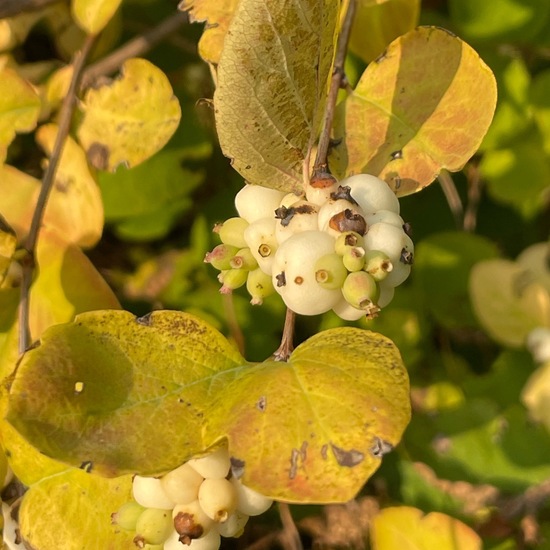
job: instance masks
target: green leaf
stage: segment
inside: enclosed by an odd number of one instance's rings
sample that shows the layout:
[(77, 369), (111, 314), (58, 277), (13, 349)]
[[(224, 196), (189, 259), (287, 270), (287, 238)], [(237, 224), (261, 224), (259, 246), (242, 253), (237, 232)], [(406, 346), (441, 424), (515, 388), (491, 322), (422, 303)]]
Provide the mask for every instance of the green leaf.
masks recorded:
[(319, 133), (333, 57), (340, 3), (330, 0), (302, 0), (298, 2), (254, 0), (241, 0), (226, 35), (218, 69), (218, 80), (214, 100), (216, 123), (221, 147), (225, 155), (232, 159), (232, 165), (248, 182), (286, 191), (301, 191), (303, 186), (303, 166)]
[(44, 334), (39, 346), (24, 355), (11, 388), (8, 421), (44, 453), (76, 465), (90, 461), (94, 471), (109, 475), (128, 473), (157, 474), (175, 467), (225, 438), (245, 483), (264, 494), (289, 501), (306, 502), (348, 501), (380, 464), (381, 455), (397, 444), (410, 417), (408, 378), (397, 349), (388, 338), (352, 327), (319, 333), (296, 349), (288, 362), (247, 363), (225, 338), (203, 321), (188, 314), (167, 311), (154, 313), (140, 319), (120, 310), (82, 314), (71, 324), (54, 326)]
[(425, 306), (434, 316), (439, 323), (451, 329), (470, 326), (477, 327), (477, 322), (470, 305), (468, 290), (470, 271), (474, 264), (482, 260), (498, 257), (499, 253), (495, 244), (483, 237), (461, 232), (447, 232), (435, 234), (421, 241), (415, 250), (414, 280), (423, 296)]
[(550, 155), (550, 98), (547, 93), (550, 88), (550, 70), (546, 70), (536, 75), (532, 83), (530, 90), (530, 98), (532, 102), (533, 115), (543, 139), (545, 153)]
[(431, 549), (436, 548), (440, 550), (482, 550), (482, 541), (475, 531), (462, 522), (450, 516), (437, 512), (432, 512), (426, 515), (419, 509), (403, 506), (385, 508), (374, 518), (371, 531), (371, 543), (374, 550), (393, 550), (400, 548), (411, 550)]
[(391, 41), (416, 27), (419, 18), (420, 0), (386, 0), (381, 2), (376, 0), (359, 0), (349, 43), (349, 49), (367, 63), (373, 60), (380, 55)]
[(67, 550), (81, 550), (85, 548), (95, 548), (103, 550), (135, 550), (133, 540), (135, 533), (124, 531), (111, 523), (111, 514), (117, 511), (123, 504), (131, 499), (131, 476), (112, 479), (105, 479), (78, 469), (71, 469), (62, 473), (42, 480), (31, 487), (24, 495), (18, 515), (20, 533), (25, 543), (35, 550), (49, 550), (56, 548)]
[(524, 345), (527, 334), (533, 329), (539, 326), (550, 326), (550, 293), (522, 266), (509, 260), (499, 259), (493, 259), (477, 263), (472, 269), (470, 280), (470, 297), (474, 311), (487, 333), (498, 342), (506, 346), (517, 347)]
[(114, 15), (122, 0), (72, 0), (71, 5), (71, 11), (73, 17), (81, 28), (87, 33), (91, 35), (99, 34), (104, 28)]
[(14, 138), (16, 133), (23, 132), (29, 132), (35, 128), (40, 110), (40, 100), (37, 93), (31, 85), (20, 77), (14, 70), (7, 68), (0, 69), (0, 149), (9, 145)]
[(545, 0), (491, 0), (491, 2), (480, 2), (476, 0), (450, 0), (449, 5), (450, 14), (461, 34), (468, 40), (484, 40), (513, 41), (517, 40), (524, 42), (532, 40), (550, 19), (550, 4)]
[(550, 360), (537, 369), (532, 375), (523, 389), (521, 397), (522, 401), (528, 409), (531, 418), (545, 426), (550, 434)]
[(184, 11), (189, 11), (190, 20), (194, 22), (201, 22), (206, 21), (206, 26), (198, 45), (199, 53), (204, 60), (211, 64), (217, 65), (219, 61), (226, 33), (235, 11), (239, 3), (239, 0), (225, 0), (223, 3), (218, 0), (182, 0), (178, 8)]
[(443, 168), (452, 171), (460, 170), (478, 148), (491, 122), (496, 102), (496, 84), (492, 72), (471, 47), (451, 33), (435, 27), (420, 27), (393, 41), (383, 57), (368, 65), (353, 93), (337, 107), (334, 128), (335, 139), (342, 139), (342, 145), (332, 148), (331, 167), (338, 176), (360, 173), (376, 174), (386, 180), (398, 196), (410, 194), (428, 186)]
[(102, 170), (114, 170), (121, 164), (130, 167), (139, 164), (162, 148), (170, 138), (179, 124), (181, 112), (179, 104), (174, 95), (167, 77), (162, 71), (144, 59), (135, 58), (125, 61), (121, 71), (121, 77), (97, 89), (89, 89), (81, 104), (83, 119), (77, 133), (79, 139), (92, 166)]
[(544, 148), (539, 135), (533, 135), (527, 137), (508, 148), (486, 151), (479, 165), (480, 173), (487, 183), (488, 193), (497, 201), (515, 208), (527, 219), (532, 218), (546, 206), (548, 193), (550, 189), (550, 160), (540, 151)]

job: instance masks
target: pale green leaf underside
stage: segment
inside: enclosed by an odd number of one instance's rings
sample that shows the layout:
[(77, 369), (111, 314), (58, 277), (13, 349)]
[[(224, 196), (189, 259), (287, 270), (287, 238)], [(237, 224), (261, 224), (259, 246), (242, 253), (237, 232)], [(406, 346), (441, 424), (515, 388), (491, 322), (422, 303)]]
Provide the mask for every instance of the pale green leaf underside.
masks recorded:
[(286, 191), (299, 191), (302, 187), (303, 162), (318, 135), (332, 63), (340, 2), (332, 0), (241, 0), (225, 38), (218, 69), (218, 81), (214, 100), (217, 129), (223, 153), (232, 159), (233, 166), (248, 182)]

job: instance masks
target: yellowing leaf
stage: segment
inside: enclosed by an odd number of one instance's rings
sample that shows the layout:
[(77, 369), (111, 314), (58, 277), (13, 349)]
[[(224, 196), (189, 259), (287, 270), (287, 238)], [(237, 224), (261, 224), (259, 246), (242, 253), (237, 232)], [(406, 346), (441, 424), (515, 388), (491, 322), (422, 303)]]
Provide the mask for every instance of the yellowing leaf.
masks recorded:
[(482, 542), (479, 536), (469, 527), (460, 521), (442, 513), (434, 512), (424, 515), (420, 509), (404, 506), (385, 508), (374, 519), (371, 530), (371, 543), (374, 550), (426, 550), (430, 549), (447, 550), (482, 550)]
[(89, 34), (94, 35), (100, 33), (114, 15), (122, 0), (72, 0), (71, 8), (73, 17), (81, 28)]
[(391, 41), (411, 30), (417, 25), (420, 8), (420, 0), (359, 0), (351, 34), (349, 46), (350, 50), (367, 63), (379, 56)]
[(298, 2), (254, 0), (241, 0), (226, 35), (218, 69), (218, 83), (214, 98), (216, 122), (221, 147), (225, 155), (232, 159), (233, 166), (248, 182), (286, 191), (300, 191), (303, 185), (303, 163), (318, 135), (332, 63), (338, 17), (339, 3), (332, 0), (302, 0)]
[(476, 151), (491, 122), (496, 102), (496, 86), (493, 74), (472, 48), (451, 33), (435, 27), (420, 27), (395, 40), (388, 48), (384, 56), (371, 63), (364, 72), (355, 90), (337, 109), (334, 130), (335, 138), (343, 140), (342, 145), (333, 149), (330, 166), (339, 176), (357, 173), (369, 173), (378, 175), (387, 181), (397, 195), (402, 196), (418, 191), (432, 182), (442, 168), (452, 171), (458, 171)]
[(180, 312), (160, 311), (139, 319), (124, 311), (108, 311), (83, 314), (71, 324), (52, 326), (43, 336), (39, 346), (27, 352), (20, 363), (10, 393), (7, 420), (43, 453), (75, 465), (92, 460), (95, 472), (111, 475), (133, 472), (154, 475), (171, 469), (226, 438), (234, 464), (245, 483), (270, 497), (299, 502), (343, 502), (351, 499), (380, 464), (381, 457), (398, 443), (410, 417), (408, 376), (394, 343), (380, 335), (352, 327), (321, 332), (297, 348), (288, 362), (247, 363), (222, 335), (200, 319)]
[[(84, 151), (72, 138), (67, 137), (56, 174), (54, 186), (49, 201), (45, 226), (53, 225), (65, 239), (82, 247), (90, 247), (95, 245), (101, 237), (104, 222), (102, 198), (99, 188), (89, 169)], [(36, 136), (37, 141), (46, 152), (51, 155), (58, 129), (53, 123), (39, 127)]]
[(5, 222), (4, 218), (0, 214), (0, 288), (7, 274), (7, 272), (11, 263), (11, 259), (16, 248), (17, 242), (16, 236), (14, 230)]
[(32, 486), (23, 498), (18, 516), (21, 535), (25, 543), (35, 550), (51, 550), (55, 548), (66, 550), (98, 549), (105, 550), (136, 550), (133, 541), (135, 533), (124, 531), (111, 523), (111, 514), (117, 511), (123, 504), (131, 499), (131, 476), (109, 480), (78, 469), (71, 469), (61, 474), (47, 478)]
[(189, 11), (190, 20), (200, 22), (206, 21), (206, 26), (198, 45), (199, 53), (203, 59), (209, 63), (214, 64), (218, 64), (225, 36), (230, 23), (239, 1), (240, 0), (226, 0), (222, 2), (219, 0), (184, 0), (180, 3), (179, 8), (184, 11)]
[(31, 85), (24, 80), (12, 69), (5, 68), (0, 71), (0, 147), (9, 145), (15, 136), (16, 132), (27, 132), (32, 130), (36, 125), (40, 109), (40, 100), (37, 94)]
[(167, 77), (162, 71), (146, 60), (135, 58), (126, 61), (122, 68), (122, 77), (100, 88), (88, 90), (81, 105), (83, 113), (83, 119), (77, 134), (91, 164), (98, 169), (113, 171), (120, 163), (130, 167), (136, 165), (150, 157), (164, 146), (176, 129), (179, 123), (181, 112), (179, 104), (174, 95)]
[(507, 346), (518, 347), (524, 345), (527, 334), (533, 329), (539, 326), (550, 326), (550, 294), (523, 266), (511, 261), (502, 259), (494, 259), (480, 262), (473, 267), (470, 277), (470, 296), (473, 308), (480, 322), (489, 335), (497, 341)]

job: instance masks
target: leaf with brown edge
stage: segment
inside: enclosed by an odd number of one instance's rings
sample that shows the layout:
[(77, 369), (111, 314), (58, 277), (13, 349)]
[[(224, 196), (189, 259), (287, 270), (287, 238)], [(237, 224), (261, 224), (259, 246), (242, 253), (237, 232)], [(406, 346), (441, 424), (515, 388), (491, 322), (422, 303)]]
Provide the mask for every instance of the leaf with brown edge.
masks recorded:
[(97, 89), (88, 89), (80, 105), (83, 115), (82, 121), (77, 132), (78, 138), (87, 155), (88, 161), (97, 169), (113, 171), (120, 164), (131, 167), (144, 161), (163, 147), (174, 133), (180, 121), (181, 109), (167, 77), (161, 70), (145, 59), (132, 58), (125, 61), (119, 78)]
[(221, 147), (224, 154), (231, 159), (233, 167), (250, 183), (285, 191), (301, 191), (303, 187), (303, 165), (318, 135), (326, 98), (328, 81), (330, 77), (339, 12), (339, 3), (332, 0), (299, 0), (295, 2), (284, 0), (241, 0), (225, 37), (223, 49), (218, 67), (218, 81), (214, 99), (216, 124)]
[(496, 85), (493, 73), (470, 46), (447, 31), (434, 27), (420, 27), (393, 41), (382, 56), (368, 66), (352, 94), (337, 108), (334, 127), (334, 138), (343, 142), (332, 150), (330, 166), (338, 176), (360, 173), (370, 173), (384, 178), (399, 197), (419, 191), (431, 183), (443, 168), (452, 171), (460, 170), (476, 151), (491, 122), (496, 104)]
[(354, 497), (381, 462), (381, 458), (398, 443), (410, 418), (409, 385), (407, 374), (396, 346), (384, 336), (355, 328), (334, 329), (320, 333), (298, 347), (287, 362), (247, 363), (226, 339), (205, 322), (189, 314), (160, 310), (140, 319), (120, 310), (81, 314), (74, 323), (54, 326), (44, 333), (39, 346), (25, 353), (11, 386), (7, 420), (41, 452), (74, 465), (92, 460), (94, 471), (110, 476), (133, 472), (156, 476), (227, 439), (235, 473), (249, 486), (270, 497), (293, 502), (345, 502)]
[(434, 512), (424, 515), (422, 511), (416, 508), (405, 506), (397, 506), (384, 509), (374, 518), (370, 533), (370, 537), (373, 550), (394, 550), (398, 548), (410, 550), (435, 549), (442, 550), (482, 550), (482, 540), (473, 529), (457, 519), (439, 512)]
[(399, 353), (392, 341), (377, 333), (349, 327), (320, 332), (296, 348), (287, 363), (270, 361), (258, 364), (244, 370), (228, 384), (213, 406), (215, 413), (207, 418), (205, 431), (212, 439), (217, 434), (227, 436), (232, 461), (244, 484), (272, 498), (289, 502), (310, 503), (345, 502), (355, 497), (365, 482), (379, 467), (383, 455), (397, 445), (410, 418), (409, 381)]
[(226, 33), (232, 18), (240, 0), (226, 0), (222, 2), (218, 0), (182, 0), (179, 5), (179, 9), (189, 12), (190, 20), (194, 22), (206, 22), (206, 25), (198, 45), (199, 53), (202, 58), (207, 62), (216, 65), (219, 61)]

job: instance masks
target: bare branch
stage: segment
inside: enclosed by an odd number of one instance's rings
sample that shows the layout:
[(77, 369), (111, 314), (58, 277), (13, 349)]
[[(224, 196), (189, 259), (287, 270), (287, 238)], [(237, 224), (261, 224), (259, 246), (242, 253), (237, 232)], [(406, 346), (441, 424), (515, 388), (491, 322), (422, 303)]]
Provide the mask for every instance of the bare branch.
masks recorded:
[(454, 182), (450, 174), (445, 169), (439, 174), (438, 179), (454, 219), (456, 226), (459, 230), (463, 228), (463, 214), (464, 212), (462, 203)]
[(294, 348), (293, 340), (294, 340), (295, 319), (296, 315), (293, 311), (287, 308), (286, 313), (284, 327), (280, 345), (276, 352), (273, 355), (275, 361), (287, 361), (291, 354)]
[(287, 503), (279, 502), (278, 505), (279, 513), (283, 527), (282, 533), (280, 535), (281, 542), (283, 543), (283, 547), (289, 550), (303, 550), (303, 548), (298, 530), (291, 514), (289, 506)]
[(95, 37), (89, 36), (86, 40), (81, 50), (75, 54), (73, 65), (73, 74), (67, 95), (65, 97), (59, 113), (58, 131), (49, 162), (43, 177), (40, 191), (35, 209), (33, 213), (30, 230), (24, 246), (28, 256), (22, 263), (21, 296), (19, 310), (19, 352), (23, 353), (27, 348), (30, 342), (29, 319), (29, 297), (35, 264), (35, 255), (37, 242), (49, 195), (54, 183), (57, 169), (70, 128), (72, 117), (76, 103), (76, 96), (86, 59), (94, 43)]
[(60, 0), (2, 0), (0, 3), (0, 19), (11, 17), (18, 15), (25, 12), (37, 11)]

